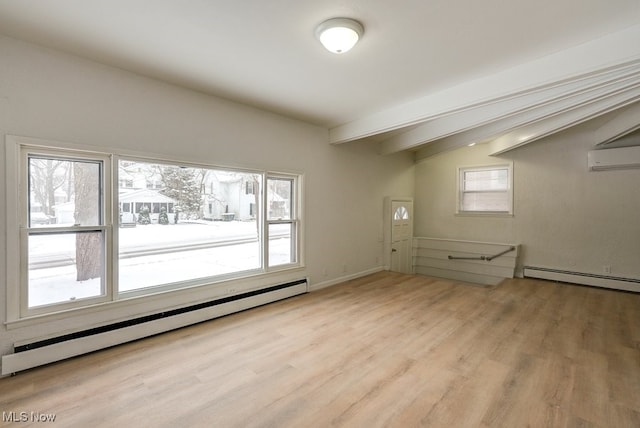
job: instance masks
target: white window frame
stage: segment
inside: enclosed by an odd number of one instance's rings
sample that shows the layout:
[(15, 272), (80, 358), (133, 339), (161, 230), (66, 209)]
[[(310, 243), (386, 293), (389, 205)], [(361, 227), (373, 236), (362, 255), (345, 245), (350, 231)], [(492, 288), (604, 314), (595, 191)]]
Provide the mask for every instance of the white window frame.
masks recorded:
[[(474, 166), (462, 166), (457, 168), (457, 186), (456, 209), (456, 215), (489, 216), (513, 216), (514, 211), (513, 206), (513, 163), (502, 163), (500, 164)], [(503, 170), (507, 169), (507, 188), (499, 191), (504, 192), (507, 199), (508, 210), (504, 211), (486, 210), (463, 210), (463, 199), (465, 194), (473, 193), (492, 192), (496, 192), (496, 190), (488, 191), (469, 191), (464, 188), (465, 184), (464, 177), (465, 172), (486, 171)]]
[[(6, 136), (7, 243), (8, 248), (16, 248), (20, 251), (7, 251), (7, 297), (6, 306), (8, 323), (87, 308), (94, 305), (109, 305), (123, 300), (152, 298), (162, 293), (183, 290), (187, 288), (215, 286), (229, 280), (264, 276), (274, 272), (304, 268), (304, 260), (301, 227), (302, 199), (302, 173), (277, 172), (184, 162), (178, 160), (108, 149), (97, 150), (93, 147), (35, 139), (24, 137)], [(262, 207), (262, 216), (258, 219), (261, 267), (257, 269), (164, 285), (133, 293), (118, 293), (118, 183), (118, 159), (234, 171), (261, 175), (263, 184), (259, 190)], [(27, 154), (28, 150), (46, 156), (55, 155), (70, 160), (98, 160), (103, 163), (102, 192), (104, 196), (102, 211), (102, 224), (99, 228), (105, 235), (106, 272), (104, 294), (99, 297), (29, 308), (27, 296), (28, 288), (28, 200), (29, 196)], [(266, 185), (268, 178), (281, 178), (293, 180), (293, 212), (290, 219), (281, 221), (293, 224), (292, 249), (295, 253), (295, 262), (269, 267), (268, 257), (269, 251), (268, 226), (266, 213), (267, 199)], [(62, 233), (86, 230), (82, 227), (53, 228)], [(42, 230), (35, 233), (47, 233)]]
[[(300, 263), (301, 253), (300, 222), (299, 218), (301, 210), (301, 193), (302, 178), (298, 176), (294, 176), (290, 174), (276, 173), (267, 173), (264, 179), (262, 200), (263, 204), (263, 217), (265, 220), (263, 223), (264, 228), (263, 233), (264, 238), (263, 249), (263, 258), (264, 266), (267, 271), (275, 271), (285, 269), (290, 265), (295, 265)], [(269, 235), (269, 226), (278, 224), (291, 224), (291, 254), (295, 254), (295, 260), (290, 263), (271, 266), (269, 259), (268, 243), (270, 238)], [(268, 212), (268, 179), (292, 180), (291, 211), (288, 219), (269, 219)]]
[[(21, 318), (49, 313), (53, 310), (57, 312), (86, 306), (111, 300), (113, 296), (111, 288), (107, 285), (112, 280), (111, 275), (112, 271), (108, 254), (112, 253), (112, 242), (111, 199), (107, 196), (112, 193), (111, 188), (112, 183), (110, 167), (111, 159), (108, 155), (76, 150), (72, 151), (55, 148), (47, 148), (25, 145), (20, 148), (20, 164), (19, 188), (27, 191), (20, 191), (18, 204), (21, 221), (19, 228), (19, 252), (21, 256), (20, 265), (20, 314)], [(30, 236), (58, 234), (83, 233), (102, 232), (104, 239), (104, 267), (105, 271), (104, 282), (101, 287), (104, 293), (98, 296), (34, 307), (30, 308), (28, 304), (28, 240)], [(101, 164), (100, 173), (100, 214), (101, 224), (93, 226), (80, 226), (76, 225), (63, 227), (32, 228), (29, 224), (29, 171), (28, 164), (30, 156), (50, 158), (58, 158), (62, 160), (95, 162)]]

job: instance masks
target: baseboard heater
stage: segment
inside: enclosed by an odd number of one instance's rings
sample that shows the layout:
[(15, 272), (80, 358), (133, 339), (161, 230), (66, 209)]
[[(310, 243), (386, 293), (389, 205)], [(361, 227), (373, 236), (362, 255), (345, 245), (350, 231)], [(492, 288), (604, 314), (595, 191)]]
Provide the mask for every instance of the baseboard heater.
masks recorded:
[(273, 302), (308, 292), (308, 283), (306, 278), (290, 282), (261, 289), (157, 313), (124, 321), (23, 344), (15, 344), (13, 354), (2, 356), (2, 375), (7, 375), (31, 368), (150, 336)]
[(528, 266), (524, 266), (524, 277), (544, 279), (578, 284), (606, 288), (616, 289), (625, 291), (640, 292), (640, 279), (610, 276), (561, 270), (557, 269)]

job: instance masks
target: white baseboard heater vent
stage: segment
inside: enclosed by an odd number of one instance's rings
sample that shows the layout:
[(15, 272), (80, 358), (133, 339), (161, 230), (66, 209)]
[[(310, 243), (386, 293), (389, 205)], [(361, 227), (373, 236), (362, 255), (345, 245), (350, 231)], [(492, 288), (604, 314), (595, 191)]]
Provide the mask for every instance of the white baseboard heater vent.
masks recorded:
[(640, 292), (640, 279), (620, 277), (568, 271), (556, 269), (539, 267), (524, 266), (524, 276), (526, 277), (551, 280), (578, 284), (598, 287), (616, 289), (625, 291)]
[(212, 319), (308, 292), (308, 283), (306, 278), (282, 284), (184, 307), (174, 309), (94, 328), (14, 346), (14, 353), (2, 357), (2, 375), (14, 374), (20, 371), (139, 339)]

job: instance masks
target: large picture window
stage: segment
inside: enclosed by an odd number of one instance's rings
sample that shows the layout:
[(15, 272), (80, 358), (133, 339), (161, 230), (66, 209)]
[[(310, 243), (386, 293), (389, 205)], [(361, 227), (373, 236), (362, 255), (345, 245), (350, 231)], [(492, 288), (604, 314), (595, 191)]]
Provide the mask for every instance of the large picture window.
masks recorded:
[(121, 293), (131, 292), (208, 278), (229, 275), (261, 269), (260, 217), (252, 207), (261, 205), (259, 191), (248, 195), (245, 190), (249, 186), (259, 189), (263, 180), (262, 174), (202, 167), (182, 166), (172, 164), (125, 160), (121, 159), (118, 164), (119, 175), (144, 176), (144, 182), (152, 181), (160, 184), (153, 190), (145, 186), (139, 189), (119, 188), (118, 196), (120, 228), (118, 234), (118, 288)]
[(24, 145), (16, 145), (21, 162), (15, 170), (18, 180), (24, 184), (16, 194), (20, 207), (15, 227), (23, 226), (17, 235), (20, 247), (18, 280), (19, 286), (20, 318), (192, 286), (211, 286), (229, 279), (299, 266), (299, 177), (294, 174), (271, 173), (267, 171), (240, 170), (132, 157), (111, 153), (98, 154), (74, 150)]

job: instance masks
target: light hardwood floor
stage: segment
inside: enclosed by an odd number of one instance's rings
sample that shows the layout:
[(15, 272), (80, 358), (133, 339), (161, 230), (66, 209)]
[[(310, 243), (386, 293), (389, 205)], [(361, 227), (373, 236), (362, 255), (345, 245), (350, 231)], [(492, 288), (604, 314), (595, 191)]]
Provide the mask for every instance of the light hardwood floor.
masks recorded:
[(640, 295), (543, 281), (515, 279), (490, 288), (432, 278), (384, 272), (201, 324), (0, 379), (0, 407), (1, 411), (56, 413), (56, 426), (108, 427), (416, 427), (640, 427)]

